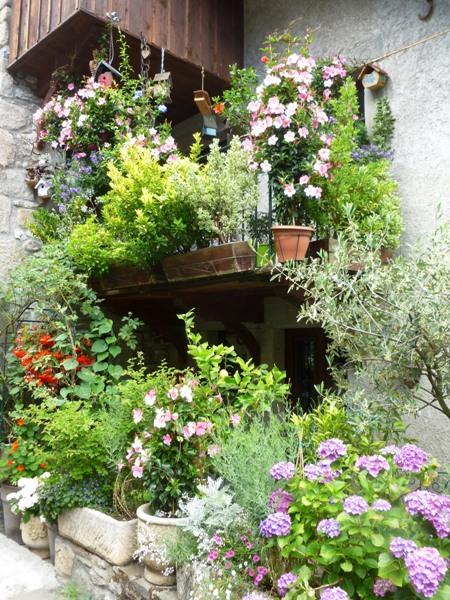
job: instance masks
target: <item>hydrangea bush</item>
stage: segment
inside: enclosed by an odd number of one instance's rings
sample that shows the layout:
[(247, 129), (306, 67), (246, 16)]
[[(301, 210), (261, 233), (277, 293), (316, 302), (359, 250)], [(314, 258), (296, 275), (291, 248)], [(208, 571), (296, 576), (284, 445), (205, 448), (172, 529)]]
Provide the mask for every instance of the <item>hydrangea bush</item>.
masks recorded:
[(450, 552), (450, 497), (427, 490), (436, 476), (436, 462), (417, 446), (409, 443), (399, 446), (390, 445), (376, 450), (376, 454), (358, 455), (354, 449), (336, 438), (323, 441), (318, 447), (316, 463), (302, 464), (301, 456), (295, 475), (290, 465), (274, 465), (270, 474), (280, 486), (279, 496), (284, 493), (282, 509), (269, 498), (268, 505), (272, 510), (260, 524), (260, 535), (267, 539), (269, 548), (279, 553), (278, 566), (284, 565), (286, 571), (278, 576), (277, 588), (280, 596), (298, 600), (318, 597), (327, 600), (390, 598), (433, 598), (442, 600), (450, 597), (450, 578), (448, 568)]

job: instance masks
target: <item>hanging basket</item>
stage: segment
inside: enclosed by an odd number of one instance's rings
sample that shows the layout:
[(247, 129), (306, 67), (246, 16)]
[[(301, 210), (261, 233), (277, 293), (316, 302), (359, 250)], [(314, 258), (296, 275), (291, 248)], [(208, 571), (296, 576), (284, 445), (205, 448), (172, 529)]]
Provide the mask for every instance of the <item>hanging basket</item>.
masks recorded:
[(302, 226), (273, 226), (272, 230), (277, 257), (280, 262), (285, 262), (293, 260), (301, 260), (305, 259), (309, 245), (314, 229), (310, 227)]

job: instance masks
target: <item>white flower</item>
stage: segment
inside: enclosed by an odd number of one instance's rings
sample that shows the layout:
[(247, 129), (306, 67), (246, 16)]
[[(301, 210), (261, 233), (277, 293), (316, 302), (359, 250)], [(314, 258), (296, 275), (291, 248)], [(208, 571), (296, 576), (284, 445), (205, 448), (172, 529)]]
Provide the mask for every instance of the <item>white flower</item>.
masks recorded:
[(296, 102), (291, 102), (293, 103), (290, 103), (286, 106), (285, 113), (286, 116), (290, 117), (294, 115), (297, 109), (298, 105)]
[(267, 75), (264, 80), (263, 83), (263, 85), (267, 87), (273, 85), (277, 85), (281, 83), (281, 79), (277, 76), (273, 75)]
[(180, 388), (179, 393), (180, 397), (187, 401), (185, 402), (191, 403), (192, 401), (192, 390), (189, 386), (185, 384)]
[(284, 136), (285, 141), (289, 142), (293, 142), (295, 139), (295, 134), (293, 131), (289, 131), (285, 133)]
[(268, 145), (273, 146), (278, 142), (278, 137), (275, 135), (273, 135), (268, 138)]
[(266, 160), (265, 160), (261, 163), (260, 167), (263, 172), (266, 173), (270, 172), (272, 168), (271, 164)]
[(320, 198), (322, 193), (322, 189), (320, 187), (316, 186), (308, 185), (305, 189), (304, 191), (306, 196), (319, 199)]

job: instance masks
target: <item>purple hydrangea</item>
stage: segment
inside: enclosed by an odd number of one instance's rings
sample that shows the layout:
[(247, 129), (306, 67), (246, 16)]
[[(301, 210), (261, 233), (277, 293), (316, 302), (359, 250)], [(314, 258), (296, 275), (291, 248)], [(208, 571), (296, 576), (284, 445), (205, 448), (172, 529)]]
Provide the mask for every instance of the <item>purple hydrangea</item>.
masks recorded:
[(291, 462), (285, 462), (281, 461), (273, 465), (270, 470), (270, 474), (276, 481), (283, 479), (290, 480), (294, 476), (295, 472), (295, 465)]
[(262, 537), (270, 538), (276, 536), (284, 536), (289, 534), (291, 529), (291, 519), (289, 515), (285, 513), (281, 512), (275, 512), (275, 513), (268, 515), (268, 517), (262, 521), (259, 526), (259, 530)]
[(243, 598), (242, 596), (242, 600), (267, 600), (267, 597), (264, 595), (258, 592), (252, 592), (248, 594), (246, 594)]
[(395, 592), (397, 588), (394, 584), (392, 584), (389, 580), (383, 579), (378, 578), (375, 582), (373, 588), (374, 595), (380, 597), (384, 597), (388, 593)]
[(391, 455), (393, 456), (397, 454), (400, 450), (400, 448), (398, 446), (394, 445), (389, 445), (384, 447), (380, 450), (380, 452), (381, 454), (386, 456), (387, 455)]
[(389, 511), (392, 507), (391, 503), (388, 501), (383, 499), (379, 499), (374, 502), (373, 503), (371, 507), (372, 509), (380, 512), (384, 512)]
[(404, 444), (394, 456), (394, 463), (403, 471), (416, 473), (421, 471), (422, 467), (426, 465), (428, 458), (427, 454), (425, 451), (413, 444)]
[(381, 471), (390, 469), (389, 464), (384, 456), (378, 455), (373, 455), (369, 456), (362, 456), (357, 460), (356, 464), (356, 468), (360, 469), (365, 470), (374, 477), (377, 477)]
[(404, 558), (410, 553), (417, 549), (417, 546), (414, 541), (406, 539), (399, 537), (394, 537), (390, 544), (390, 550), (392, 554), (395, 558)]
[(341, 473), (341, 471), (335, 470), (332, 469), (327, 461), (321, 461), (316, 464), (308, 464), (304, 466), (304, 477), (310, 481), (317, 481), (320, 483), (328, 483), (339, 476)]
[(317, 527), (317, 531), (331, 538), (338, 537), (340, 534), (340, 523), (335, 519), (332, 518), (328, 519), (323, 519), (319, 522)]
[(409, 576), (412, 585), (415, 590), (426, 598), (432, 597), (445, 577), (447, 570), (446, 562), (436, 549), (431, 547), (424, 547), (415, 550), (407, 555), (405, 559), (405, 563)]
[(320, 600), (349, 600), (349, 596), (341, 587), (336, 586), (334, 587), (330, 587), (325, 589), (321, 591), (320, 596)]
[(424, 490), (418, 490), (405, 496), (404, 503), (407, 511), (413, 516), (418, 514), (431, 523), (435, 529), (438, 537), (443, 538), (450, 536), (450, 496), (435, 493)]
[(268, 503), (269, 508), (276, 512), (287, 513), (289, 507), (293, 500), (293, 496), (288, 492), (280, 488), (278, 488), (269, 496)]
[(281, 597), (284, 597), (288, 592), (293, 583), (297, 580), (297, 576), (292, 572), (288, 572), (280, 576), (277, 583), (277, 588), (279, 593)]
[(320, 459), (328, 459), (331, 463), (347, 454), (347, 448), (345, 444), (340, 440), (336, 438), (332, 438), (322, 442), (319, 446), (317, 454)]
[(359, 515), (363, 514), (368, 511), (369, 506), (365, 499), (360, 496), (356, 495), (352, 495), (347, 497), (344, 502), (344, 510), (347, 514), (354, 515)]

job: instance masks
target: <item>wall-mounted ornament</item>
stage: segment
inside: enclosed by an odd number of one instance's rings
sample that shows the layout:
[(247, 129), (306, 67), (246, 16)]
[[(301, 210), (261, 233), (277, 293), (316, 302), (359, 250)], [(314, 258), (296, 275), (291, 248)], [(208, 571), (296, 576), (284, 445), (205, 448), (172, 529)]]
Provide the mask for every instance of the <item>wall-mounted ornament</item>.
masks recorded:
[(364, 88), (373, 90), (381, 88), (385, 86), (388, 78), (388, 74), (382, 69), (374, 63), (363, 65), (357, 79), (361, 81)]
[(42, 199), (43, 200), (47, 199), (51, 197), (51, 193), (50, 192), (52, 185), (50, 180), (43, 178), (41, 178), (36, 185), (35, 188), (38, 198)]

